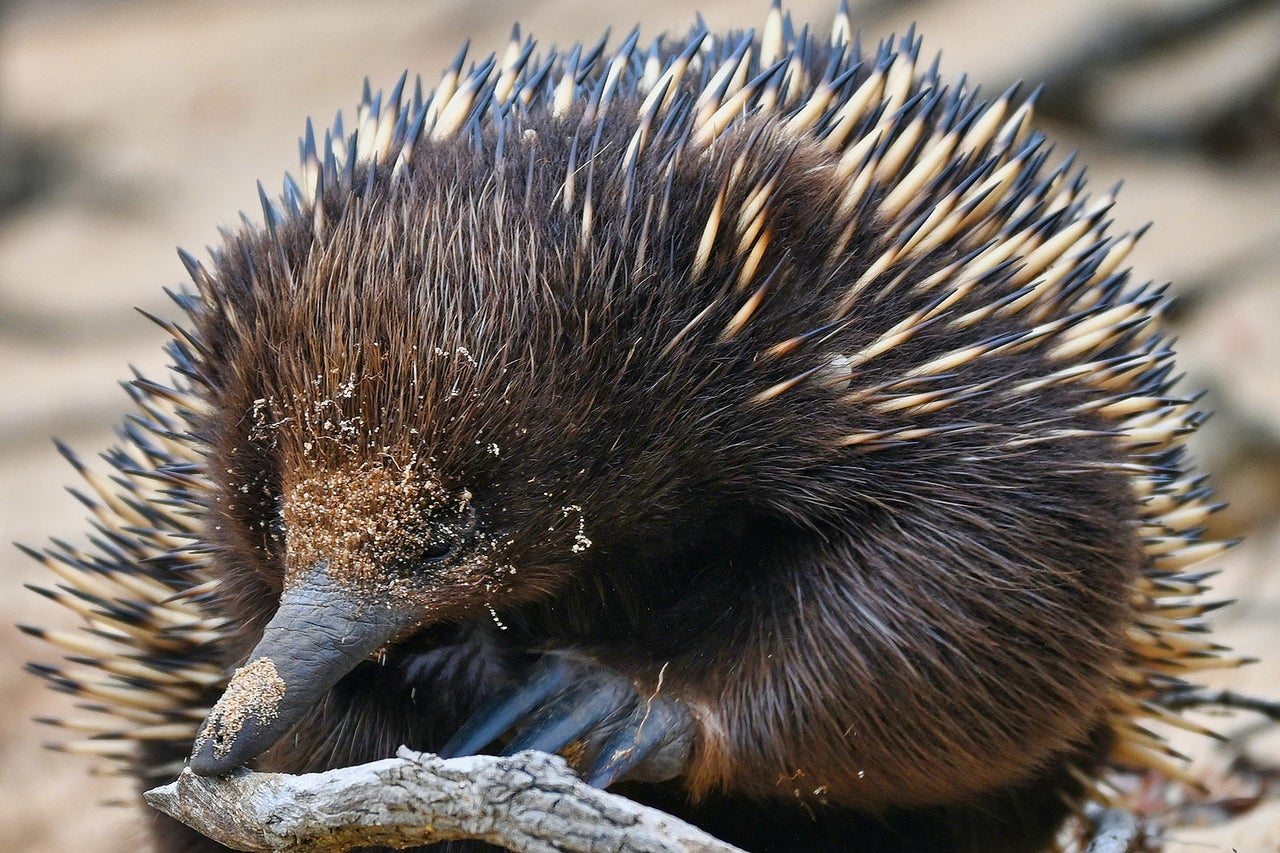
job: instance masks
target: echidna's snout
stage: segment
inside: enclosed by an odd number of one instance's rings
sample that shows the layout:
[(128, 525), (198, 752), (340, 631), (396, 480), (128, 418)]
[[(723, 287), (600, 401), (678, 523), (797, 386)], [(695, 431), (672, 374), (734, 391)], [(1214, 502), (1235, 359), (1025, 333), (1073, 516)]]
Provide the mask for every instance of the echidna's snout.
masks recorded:
[(197, 736), (189, 764), (194, 773), (204, 776), (224, 775), (268, 749), (346, 674), (416, 618), (410, 607), (363, 601), (353, 590), (331, 579), (324, 562), (316, 570), (303, 574), (284, 592), (277, 612), (265, 628), (264, 635), (244, 665), (237, 670)]
[(223, 775), (267, 750), (312, 709), (322, 703), (330, 689), (367, 657), (408, 628), (442, 616), (452, 605), (472, 603), (479, 580), (490, 576), (488, 559), (477, 552), (477, 516), (468, 491), (445, 490), (433, 473), (408, 458), (391, 467), (367, 462), (350, 464), (300, 477), (286, 491), (281, 512), (286, 542), (284, 589), (277, 609), (253, 652), (235, 673), (196, 737), (189, 765), (197, 775)]

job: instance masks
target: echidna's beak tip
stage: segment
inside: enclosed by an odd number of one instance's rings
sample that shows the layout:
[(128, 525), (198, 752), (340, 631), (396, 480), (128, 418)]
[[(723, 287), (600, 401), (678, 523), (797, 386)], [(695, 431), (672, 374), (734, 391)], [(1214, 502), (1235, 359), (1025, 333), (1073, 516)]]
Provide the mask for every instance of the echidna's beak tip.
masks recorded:
[(216, 776), (227, 775), (236, 765), (219, 759), (215, 756), (212, 740), (198, 741), (190, 758), (188, 764), (193, 773), (200, 776)]
[(284, 592), (279, 607), (247, 663), (234, 672), (225, 692), (213, 708), (197, 736), (189, 762), (190, 770), (201, 776), (225, 775), (268, 749), (322, 700), (329, 689), (412, 619), (396, 608), (372, 606), (332, 580), (322, 564)]
[(260, 720), (253, 718), (246, 721), (225, 749), (221, 746), (226, 739), (216, 730), (220, 728), (218, 721), (209, 720), (202, 729), (188, 763), (193, 773), (200, 776), (225, 776), (254, 757), (260, 744), (264, 740), (263, 727)]

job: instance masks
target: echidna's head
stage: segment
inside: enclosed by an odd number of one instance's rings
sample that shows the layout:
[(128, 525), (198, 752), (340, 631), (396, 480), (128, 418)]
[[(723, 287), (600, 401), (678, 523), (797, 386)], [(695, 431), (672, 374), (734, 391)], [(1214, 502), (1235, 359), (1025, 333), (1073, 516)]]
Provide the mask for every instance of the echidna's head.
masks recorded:
[(600, 427), (589, 406), (568, 406), (581, 366), (565, 363), (558, 353), (571, 350), (560, 291), (567, 261), (546, 235), (547, 219), (532, 217), (487, 177), (488, 165), (463, 144), (423, 153), (437, 161), (413, 180), (365, 193), (360, 201), (283, 222), (269, 232), (233, 237), (204, 280), (211, 309), (201, 320), (209, 355), (201, 367), (211, 390), (209, 432), (216, 490), (211, 527), (223, 560), (240, 560), (246, 577), (280, 605), (258, 645), (207, 723), (191, 765), (199, 773), (229, 769), (259, 753), (364, 657), (424, 625), (476, 615), (540, 593), (565, 578), (590, 544), (582, 508), (598, 462), (585, 448)]

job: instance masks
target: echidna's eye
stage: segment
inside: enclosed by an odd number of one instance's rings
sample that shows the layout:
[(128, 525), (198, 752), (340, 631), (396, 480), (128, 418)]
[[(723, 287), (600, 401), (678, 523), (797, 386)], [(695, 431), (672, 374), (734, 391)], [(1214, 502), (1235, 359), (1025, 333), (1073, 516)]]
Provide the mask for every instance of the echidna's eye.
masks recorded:
[(436, 534), (417, 556), (420, 564), (430, 565), (445, 562), (454, 556), (460, 549), (471, 541), (477, 527), (477, 513), (470, 505), (459, 511), (457, 517), (438, 524)]
[(457, 551), (459, 542), (443, 539), (428, 545), (420, 555), (421, 563), (432, 564), (445, 561)]

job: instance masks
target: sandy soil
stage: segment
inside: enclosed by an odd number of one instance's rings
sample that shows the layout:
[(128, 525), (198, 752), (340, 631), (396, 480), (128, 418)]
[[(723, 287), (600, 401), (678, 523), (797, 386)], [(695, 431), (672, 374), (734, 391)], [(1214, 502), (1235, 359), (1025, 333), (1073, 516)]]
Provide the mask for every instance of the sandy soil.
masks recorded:
[[(178, 284), (184, 274), (171, 246), (200, 247), (217, 240), (216, 227), (257, 208), (255, 180), (274, 186), (296, 158), (296, 140), (308, 115), (325, 125), (339, 107), (350, 111), (366, 74), (376, 87), (390, 85), (405, 67), (434, 79), (467, 36), (480, 54), (502, 48), (513, 20), (546, 42), (593, 39), (610, 23), (620, 36), (638, 21), (647, 33), (687, 29), (694, 15), (690, 3), (660, 0), (639, 4), (578, 0), (316, 3), (13, 2), (0, 16), (0, 156), (16, 189), (0, 212), (0, 540), (38, 544), (49, 536), (82, 536), (81, 507), (61, 490), (73, 477), (48, 440), (56, 434), (87, 454), (110, 443), (112, 426), (128, 407), (116, 383), (131, 365), (159, 374), (163, 334), (130, 309), (171, 313), (161, 288)], [(1096, 126), (1061, 125), (1062, 150), (1081, 148), (1096, 187), (1127, 179), (1116, 216), (1122, 229), (1157, 221), (1132, 261), (1145, 277), (1174, 281), (1190, 298), (1178, 322), (1189, 385), (1211, 387), (1209, 406), (1219, 411), (1196, 447), (1234, 508), (1219, 516), (1217, 533), (1248, 538), (1222, 562), (1221, 593), (1241, 600), (1220, 619), (1225, 640), (1266, 662), (1214, 677), (1214, 683), (1280, 695), (1280, 524), (1280, 335), (1280, 145), (1272, 141), (1228, 157), (1140, 144), (1143, 131), (1177, 129), (1249, 81), (1263, 59), (1276, 60), (1277, 8), (1262, 8), (1236, 26), (1195, 40), (1171, 58), (1110, 74), (1089, 91)], [(13, 551), (0, 555), (0, 851), (136, 850), (146, 817), (138, 810), (95, 808), (95, 802), (131, 795), (126, 785), (86, 775), (87, 763), (38, 748), (51, 734), (29, 718), (65, 711), (65, 702), (19, 671), (23, 662), (51, 654), (12, 628), (13, 623), (67, 624), (69, 618), (19, 586), (40, 579), (39, 568)], [(1127, 14), (1157, 5), (1138, 2), (961, 0), (955, 2), (865, 3), (859, 22), (875, 38), (918, 21), (929, 50), (942, 49), (944, 71), (967, 72), (989, 92), (1053, 69), (1053, 60), (1088, 45)], [(1172, 832), (1169, 849), (1182, 853), (1280, 850), (1280, 804), (1272, 800), (1235, 823)], [(1188, 743), (1206, 775), (1241, 748), (1270, 766), (1280, 765), (1280, 739), (1273, 733), (1211, 752), (1204, 744)], [(748, 26), (764, 15), (765, 1), (719, 0), (699, 7), (712, 27)], [(826, 26), (835, 0), (792, 2), (794, 16)], [(1228, 733), (1249, 728), (1244, 718), (1216, 722)]]

